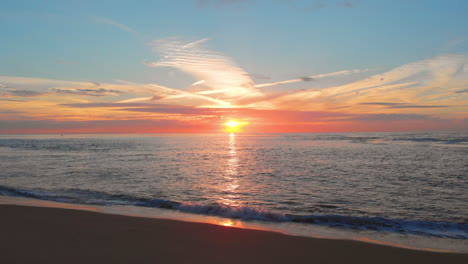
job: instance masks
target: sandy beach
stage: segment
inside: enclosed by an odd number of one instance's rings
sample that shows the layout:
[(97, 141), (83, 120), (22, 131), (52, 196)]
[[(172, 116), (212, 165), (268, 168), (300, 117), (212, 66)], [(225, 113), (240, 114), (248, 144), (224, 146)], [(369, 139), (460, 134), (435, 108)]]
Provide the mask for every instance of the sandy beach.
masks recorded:
[(334, 240), (292, 236), (272, 232), (234, 228), (200, 223), (194, 223), (171, 220), (111, 215), (87, 211), (12, 205), (0, 205), (1, 219), (0, 259), (2, 263), (361, 263), (468, 263), (468, 254), (429, 252), (344, 240)]

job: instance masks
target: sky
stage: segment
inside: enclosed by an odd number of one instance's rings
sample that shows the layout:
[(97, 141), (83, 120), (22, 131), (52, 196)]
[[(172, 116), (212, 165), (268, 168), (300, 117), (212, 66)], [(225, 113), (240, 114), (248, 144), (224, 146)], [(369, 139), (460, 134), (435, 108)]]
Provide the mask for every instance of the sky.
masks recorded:
[(460, 0), (231, 0), (90, 1), (84, 0), (41, 1), (3, 0), (0, 10), (0, 133), (207, 133), (232, 131), (226, 123), (242, 124), (236, 132), (258, 133), (309, 132), (468, 131), (468, 1)]

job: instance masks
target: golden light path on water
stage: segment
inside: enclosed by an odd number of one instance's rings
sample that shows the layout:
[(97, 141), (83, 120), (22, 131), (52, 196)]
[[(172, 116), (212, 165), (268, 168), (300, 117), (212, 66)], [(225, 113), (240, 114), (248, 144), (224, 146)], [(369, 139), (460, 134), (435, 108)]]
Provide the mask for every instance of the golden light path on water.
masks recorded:
[(239, 186), (238, 176), (239, 158), (236, 143), (236, 133), (230, 133), (229, 135), (228, 148), (229, 152), (228, 153), (228, 158), (226, 162), (226, 167), (224, 171), (223, 179), (225, 183), (222, 190), (226, 195), (220, 198), (220, 203), (224, 205), (236, 207), (242, 205), (237, 199), (239, 195), (236, 195), (236, 191)]

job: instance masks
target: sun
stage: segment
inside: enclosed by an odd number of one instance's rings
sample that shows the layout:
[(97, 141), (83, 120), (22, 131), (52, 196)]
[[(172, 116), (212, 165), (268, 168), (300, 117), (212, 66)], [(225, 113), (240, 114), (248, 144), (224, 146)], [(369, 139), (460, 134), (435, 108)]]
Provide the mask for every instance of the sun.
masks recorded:
[(232, 128), (236, 128), (235, 127), (240, 125), (241, 124), (243, 123), (235, 121), (233, 120), (232, 120), (228, 121), (228, 122), (223, 125), (225, 125)]
[(226, 126), (225, 130), (231, 133), (240, 132), (242, 127), (248, 124), (248, 122), (244, 122), (235, 120), (230, 120), (225, 123), (222, 125)]

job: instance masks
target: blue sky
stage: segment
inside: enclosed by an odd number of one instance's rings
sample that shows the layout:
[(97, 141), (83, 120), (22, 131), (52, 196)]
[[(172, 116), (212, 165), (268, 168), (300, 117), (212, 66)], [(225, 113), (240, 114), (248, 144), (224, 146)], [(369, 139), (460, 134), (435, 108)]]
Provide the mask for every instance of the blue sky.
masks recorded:
[[(455, 127), (467, 128), (468, 112), (468, 1), (462, 0), (270, 0), (232, 0), (88, 1), (84, 0), (40, 1), (3, 0), (0, 9), (0, 105), (0, 120), (34, 120), (35, 124), (79, 120), (117, 120), (142, 119), (185, 122), (180, 115), (191, 111), (184, 109), (168, 115), (176, 106), (197, 108), (193, 113), (204, 113), (197, 117), (207, 121), (214, 116), (223, 122), (231, 117), (200, 111), (201, 108), (235, 108), (258, 117), (238, 116), (258, 123), (273, 124), (267, 117), (262, 118), (250, 110), (287, 111), (316, 111), (326, 113), (321, 126), (328, 126), (330, 120), (389, 120), (435, 122), (430, 128), (449, 126), (439, 120), (455, 120)], [(141, 105), (158, 104), (158, 108), (147, 111), (123, 108), (113, 112), (108, 109), (111, 102), (112, 106), (129, 107), (128, 103)], [(68, 113), (60, 116), (40, 110), (52, 107)], [(89, 104), (86, 111), (78, 112), (76, 102)], [(345, 123), (337, 130), (353, 125), (356, 132), (361, 126)], [(293, 126), (313, 125), (308, 119)], [(159, 104), (171, 109), (162, 111)]]
[[(16, 1), (2, 1), (0, 16), (0, 28), (4, 37), (0, 45), (1, 55), (0, 72), (5, 75), (12, 75), (81, 80), (110, 81), (117, 79), (145, 82), (154, 81), (155, 73), (143, 65), (142, 61), (158, 59), (148, 44), (151, 40), (177, 36), (182, 36), (195, 39), (212, 38), (206, 45), (228, 55), (249, 72), (267, 75), (272, 78), (282, 79), (356, 68), (387, 68), (445, 53), (466, 53), (468, 49), (468, 18), (468, 1), (460, 1), (293, 1), (124, 1)], [(110, 21), (127, 26), (138, 33), (130, 32), (104, 21)], [(77, 64), (61, 65), (55, 61), (69, 61)]]

